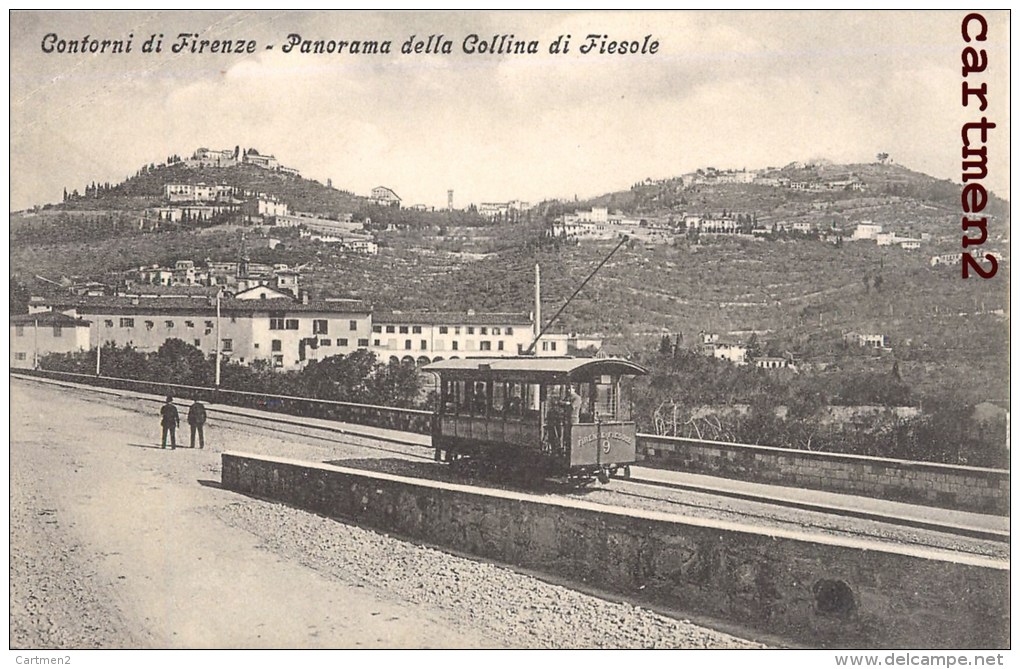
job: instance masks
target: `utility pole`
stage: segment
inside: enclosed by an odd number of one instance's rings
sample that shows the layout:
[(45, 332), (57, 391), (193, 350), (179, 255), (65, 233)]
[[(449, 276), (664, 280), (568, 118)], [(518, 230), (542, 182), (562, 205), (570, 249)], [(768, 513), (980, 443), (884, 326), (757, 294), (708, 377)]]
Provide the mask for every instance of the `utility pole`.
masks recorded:
[(216, 354), (215, 365), (215, 378), (214, 391), (218, 396), (221, 376), (221, 351), (222, 345), (220, 325), (221, 321), (221, 303), (222, 289), (217, 291), (216, 300), (216, 346), (215, 350)]
[(533, 333), (536, 343), (541, 334), (541, 300), (540, 277), (540, 267), (537, 262), (535, 265), (535, 285), (534, 308), (534, 316)]
[(101, 332), (99, 332), (97, 327), (97, 331), (98, 339), (97, 337), (96, 358), (96, 371), (95, 373), (98, 378), (101, 374), (101, 353), (102, 343), (101, 336), (102, 338)]

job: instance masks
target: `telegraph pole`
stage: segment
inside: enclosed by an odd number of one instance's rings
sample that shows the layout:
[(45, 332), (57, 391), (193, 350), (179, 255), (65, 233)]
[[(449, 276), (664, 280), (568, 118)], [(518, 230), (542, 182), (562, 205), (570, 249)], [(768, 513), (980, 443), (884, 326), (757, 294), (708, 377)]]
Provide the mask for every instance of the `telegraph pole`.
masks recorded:
[(220, 327), (221, 319), (221, 303), (222, 289), (217, 291), (216, 300), (216, 343), (215, 378), (214, 391), (218, 395), (221, 377), (221, 352), (222, 344)]

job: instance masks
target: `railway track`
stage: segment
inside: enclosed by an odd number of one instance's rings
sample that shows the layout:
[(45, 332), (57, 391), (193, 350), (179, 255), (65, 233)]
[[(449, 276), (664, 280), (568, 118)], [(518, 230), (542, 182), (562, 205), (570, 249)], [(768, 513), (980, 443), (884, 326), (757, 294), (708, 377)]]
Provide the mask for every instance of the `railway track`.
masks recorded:
[[(459, 471), (434, 463), (432, 447), (419, 439), (402, 439), (396, 436), (378, 437), (348, 425), (334, 427), (310, 425), (293, 416), (253, 418), (229, 409), (215, 411), (220, 420), (242, 428), (260, 427), (278, 433), (314, 439), (325, 444), (350, 446), (381, 455), (395, 455), (417, 465), (405, 467), (389, 465), (378, 468), (389, 473), (477, 485), (502, 487), (554, 495), (579, 496), (615, 506), (645, 508), (673, 513), (722, 516), (727, 519), (849, 536), (875, 538), (903, 544), (951, 549), (974, 555), (1004, 555), (990, 544), (1008, 545), (1009, 532), (969, 528), (953, 524), (902, 518), (838, 507), (750, 495), (710, 486), (681, 484), (646, 478), (643, 474), (653, 475), (655, 470), (634, 466), (631, 479), (614, 479), (610, 485), (565, 492), (562, 486), (541, 485), (536, 488), (516, 486), (481, 475)], [(354, 466), (373, 468), (368, 460), (359, 460)], [(348, 465), (347, 461), (334, 459), (333, 464)], [(939, 541), (932, 533), (949, 538)]]
[[(208, 408), (211, 417), (238, 430), (263, 430), (273, 434), (299, 437), (307, 444), (309, 439), (336, 453), (337, 449), (361, 457), (327, 460), (334, 464), (370, 469), (412, 477), (438, 479), (462, 484), (509, 488), (542, 494), (580, 496), (593, 502), (626, 508), (640, 508), (677, 514), (717, 518), (773, 527), (783, 527), (834, 535), (871, 538), (898, 544), (955, 550), (962, 553), (1000, 557), (1009, 556), (1009, 531), (982, 529), (944, 522), (904, 518), (817, 503), (750, 495), (719, 487), (654, 480), (658, 470), (634, 466), (631, 479), (616, 479), (608, 486), (566, 491), (560, 486), (545, 485), (533, 487), (507, 485), (505, 481), (464, 473), (435, 463), (429, 437), (314, 419), (215, 405)], [(101, 389), (102, 395), (159, 404), (162, 398), (129, 391)]]

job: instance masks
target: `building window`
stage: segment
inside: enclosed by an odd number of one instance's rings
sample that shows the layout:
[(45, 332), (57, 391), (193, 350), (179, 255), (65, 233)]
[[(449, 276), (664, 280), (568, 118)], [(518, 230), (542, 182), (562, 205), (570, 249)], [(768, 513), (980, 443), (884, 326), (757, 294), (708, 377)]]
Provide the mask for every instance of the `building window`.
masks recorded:
[(173, 329), (174, 327), (174, 322), (170, 320), (165, 321), (165, 323), (166, 329)]
[[(319, 345), (325, 347), (332, 346), (332, 339), (322, 339), (319, 341)], [(338, 339), (338, 345), (346, 345), (341, 343), (345, 340)]]
[(282, 340), (274, 339), (271, 343), (271, 350), (274, 352), (282, 352)]
[(226, 338), (221, 340), (221, 351), (226, 352), (232, 352), (232, 339)]
[(285, 329), (290, 330), (299, 330), (299, 323), (298, 319), (287, 319), (285, 325)]
[(542, 350), (544, 351), (548, 351), (549, 349), (549, 343), (545, 341), (543, 341), (542, 344)]
[(193, 340), (195, 348), (200, 348), (201, 344), (201, 343), (200, 339), (195, 339)]
[(513, 328), (511, 327), (507, 327), (505, 330), (505, 334), (509, 336), (513, 335)]
[(154, 321), (148, 320), (145, 321), (145, 326), (147, 330), (152, 330), (154, 326)]
[(338, 338), (337, 341), (337, 346), (346, 347), (350, 344), (348, 338)]
[(214, 321), (210, 320), (206, 320), (208, 321), (205, 321), (205, 328), (209, 330), (210, 330), (215, 327), (214, 326)]
[(480, 335), (487, 335), (488, 333), (488, 328), (486, 327), (481, 327), (480, 330)]
[(134, 318), (120, 318), (119, 323), (121, 328), (134, 328)]
[(404, 341), (404, 349), (409, 351), (412, 347), (412, 341), (409, 339)]
[(408, 326), (399, 326), (399, 333), (403, 334), (407, 334), (408, 332)]
[(458, 326), (457, 325), (454, 329), (454, 334), (456, 335), (460, 335), (461, 333), (461, 328)]
[(312, 334), (317, 335), (328, 334), (328, 320), (324, 319), (314, 319), (313, 322)]
[(17, 352), (15, 355), (15, 359), (21, 361), (23, 361), (27, 359), (26, 353), (24, 352)]
[(412, 333), (415, 334), (421, 334), (422, 330), (421, 326), (412, 326)]
[(105, 319), (104, 322), (105, 327), (112, 328), (114, 325), (114, 321), (111, 319)]
[(367, 348), (369, 344), (369, 340), (366, 338), (359, 338), (358, 341), (358, 347), (361, 348)]
[(459, 350), (459, 342), (455, 340), (453, 341), (452, 342), (452, 348), (451, 350), (455, 351)]
[(18, 337), (23, 337), (24, 335), (24, 325), (16, 325), (15, 328), (15, 335)]
[(504, 350), (504, 341), (500, 339), (497, 343), (497, 348), (500, 352)]
[(448, 326), (440, 326), (439, 329), (439, 333), (442, 334), (448, 334)]
[(372, 329), (373, 333), (381, 333), (382, 331), (382, 326), (376, 325), (374, 325)]
[(480, 343), (480, 350), (483, 351), (491, 351), (491, 342), (489, 341), (483, 341), (481, 342)]
[(423, 350), (427, 350), (427, 340), (422, 339), (420, 342), (420, 349)]
[(379, 339), (374, 339), (373, 342), (373, 346), (376, 347), (380, 347), (381, 345), (381, 340)]
[(492, 327), (492, 333), (494, 336), (498, 336), (502, 333), (500, 333), (500, 328), (496, 327)]
[(194, 328), (194, 321), (190, 320), (186, 320), (184, 325), (188, 328)]
[(472, 335), (475, 333), (475, 329), (473, 326), (469, 326), (468, 328), (467, 326), (467, 333), (468, 335)]
[(274, 367), (283, 367), (283, 355), (273, 355), (272, 358)]
[(349, 327), (350, 331), (356, 331), (357, 329), (357, 320), (350, 320), (349, 323)]
[(395, 327), (391, 325), (387, 325), (389, 326), (386, 326), (386, 333), (394, 333), (395, 331)]
[(57, 326), (53, 326), (53, 337), (56, 338), (61, 338), (63, 329), (61, 325), (55, 325)]
[(269, 330), (280, 330), (284, 329), (285, 320), (283, 318), (279, 318), (271, 317), (269, 321)]

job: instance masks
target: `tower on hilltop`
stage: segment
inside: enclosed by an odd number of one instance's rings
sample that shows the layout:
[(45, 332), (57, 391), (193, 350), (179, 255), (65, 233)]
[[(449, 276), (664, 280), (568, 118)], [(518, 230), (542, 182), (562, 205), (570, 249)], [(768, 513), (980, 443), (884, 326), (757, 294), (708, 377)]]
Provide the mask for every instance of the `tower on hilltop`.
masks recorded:
[(451, 188), (447, 193), (448, 197), (448, 210), (453, 210), (454, 202), (454, 192)]

